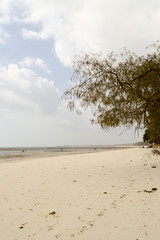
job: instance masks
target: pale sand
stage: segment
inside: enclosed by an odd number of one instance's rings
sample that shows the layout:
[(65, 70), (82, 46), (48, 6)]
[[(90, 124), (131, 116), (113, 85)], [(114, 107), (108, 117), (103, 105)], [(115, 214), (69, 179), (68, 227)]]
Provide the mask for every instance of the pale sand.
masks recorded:
[[(0, 239), (5, 240), (51, 240), (55, 239), (68, 240), (70, 239), (83, 240), (156, 240), (160, 239), (160, 156), (152, 156), (151, 149), (135, 148), (137, 149), (131, 149), (65, 156), (19, 161), (0, 164)], [(157, 188), (157, 191), (151, 191), (152, 188)]]

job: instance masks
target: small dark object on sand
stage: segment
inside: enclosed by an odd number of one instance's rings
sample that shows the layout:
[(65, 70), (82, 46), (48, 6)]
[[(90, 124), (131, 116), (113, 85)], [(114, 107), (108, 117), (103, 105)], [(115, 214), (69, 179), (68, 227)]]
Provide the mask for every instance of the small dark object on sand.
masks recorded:
[(144, 190), (144, 192), (148, 193), (152, 193), (154, 191), (148, 190)]
[(55, 215), (57, 213), (54, 211), (50, 213), (48, 214), (50, 215)]
[(156, 166), (152, 166), (152, 168), (156, 168)]
[(150, 190), (144, 190), (144, 192), (149, 193), (154, 193), (152, 192), (157, 191), (157, 188), (153, 188)]
[(152, 188), (152, 191), (157, 191), (157, 188)]

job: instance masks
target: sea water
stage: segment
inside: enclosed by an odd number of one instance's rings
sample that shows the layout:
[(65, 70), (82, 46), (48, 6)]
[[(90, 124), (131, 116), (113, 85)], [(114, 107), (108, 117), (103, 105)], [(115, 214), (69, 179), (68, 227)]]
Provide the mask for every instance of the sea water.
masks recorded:
[(0, 162), (7, 161), (16, 160), (20, 159), (19, 160), (26, 158), (49, 157), (57, 155), (73, 154), (101, 151), (111, 150), (115, 149), (114, 150), (122, 148), (126, 148), (126, 146), (70, 146), (72, 147), (64, 146), (59, 146), (57, 147), (20, 147), (12, 148), (14, 147), (6, 148), (0, 148)]

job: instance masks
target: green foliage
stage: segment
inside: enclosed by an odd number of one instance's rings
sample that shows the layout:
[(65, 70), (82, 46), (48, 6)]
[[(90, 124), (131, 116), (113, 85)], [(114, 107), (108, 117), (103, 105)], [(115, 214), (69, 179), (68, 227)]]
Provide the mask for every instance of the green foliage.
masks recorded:
[(143, 136), (143, 141), (146, 142), (150, 143), (150, 133), (148, 129), (146, 129)]
[(76, 100), (79, 100), (81, 108), (91, 106), (94, 118), (90, 121), (93, 123), (98, 123), (104, 130), (111, 127), (124, 126), (128, 128), (134, 126), (137, 130), (143, 128), (154, 129), (155, 135), (160, 133), (159, 121), (160, 119), (160, 45), (157, 44), (153, 45), (154, 49), (153, 53), (142, 56), (138, 56), (125, 49), (118, 55), (114, 54), (113, 52), (105, 58), (100, 54), (85, 54), (76, 57), (73, 65), (74, 69), (72, 80), (72, 87), (65, 91), (64, 95), (68, 102), (68, 107), (72, 110), (76, 108)]

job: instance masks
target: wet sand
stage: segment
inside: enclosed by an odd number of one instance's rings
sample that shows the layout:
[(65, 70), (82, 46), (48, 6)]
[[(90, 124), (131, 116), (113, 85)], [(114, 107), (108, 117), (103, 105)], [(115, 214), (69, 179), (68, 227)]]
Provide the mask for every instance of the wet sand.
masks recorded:
[(0, 227), (1, 239), (6, 240), (50, 240), (57, 239), (66, 240), (70, 239), (83, 240), (122, 240), (126, 239), (133, 240), (145, 240), (143, 239), (155, 240), (159, 239), (160, 231), (160, 206), (159, 202), (160, 196), (160, 156), (151, 154), (152, 149), (132, 148), (134, 149), (112, 150), (103, 152), (87, 153), (72, 155), (48, 157), (20, 161), (4, 162), (0, 164), (0, 174), (1, 178), (0, 187)]

